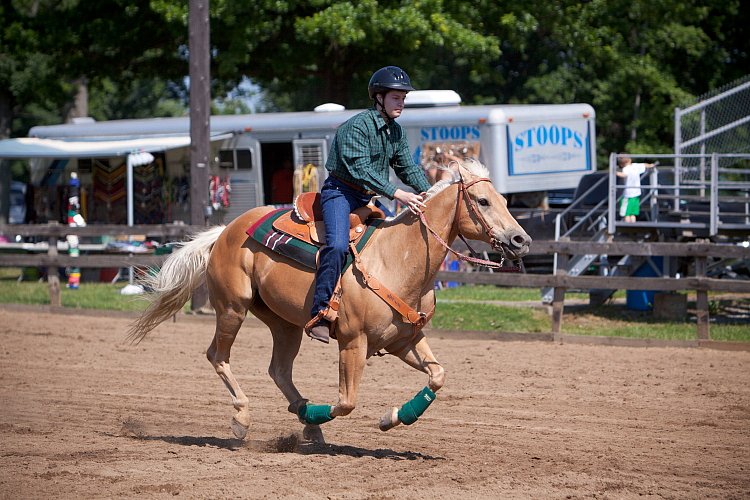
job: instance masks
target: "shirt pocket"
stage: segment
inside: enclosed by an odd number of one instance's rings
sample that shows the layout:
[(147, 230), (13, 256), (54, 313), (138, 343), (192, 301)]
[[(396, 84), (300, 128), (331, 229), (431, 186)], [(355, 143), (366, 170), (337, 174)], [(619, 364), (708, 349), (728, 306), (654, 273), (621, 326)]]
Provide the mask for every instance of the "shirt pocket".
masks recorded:
[(371, 163), (374, 164), (382, 164), (384, 155), (382, 151), (378, 151), (376, 152), (372, 152), (370, 156)]

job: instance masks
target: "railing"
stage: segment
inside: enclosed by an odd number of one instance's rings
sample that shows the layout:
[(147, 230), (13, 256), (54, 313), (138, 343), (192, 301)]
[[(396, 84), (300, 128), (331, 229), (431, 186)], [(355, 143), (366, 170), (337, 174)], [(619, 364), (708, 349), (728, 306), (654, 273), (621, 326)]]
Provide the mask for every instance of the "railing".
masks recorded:
[[(600, 187), (607, 179), (607, 177), (602, 177), (588, 189), (577, 197), (572, 203), (556, 216), (555, 221), (555, 240), (568, 239), (578, 231), (582, 229), (590, 230), (592, 226), (598, 223), (600, 218), (605, 212), (603, 207), (607, 200), (603, 199), (594, 206), (584, 208), (583, 204), (588, 197)], [(570, 220), (574, 224), (567, 224)], [(589, 222), (588, 226), (584, 225)]]
[[(565, 294), (568, 289), (609, 289), (675, 291), (695, 290), (697, 294), (697, 340), (710, 340), (708, 291), (719, 291), (750, 294), (750, 281), (721, 279), (706, 277), (710, 258), (730, 258), (750, 261), (750, 248), (739, 245), (704, 243), (593, 242), (557, 241), (534, 241), (531, 246), (530, 255), (557, 255), (566, 261), (570, 256), (584, 254), (682, 257), (694, 260), (695, 276), (682, 278), (665, 278), (606, 276), (569, 276), (562, 264), (556, 274), (522, 274), (475, 272), (439, 272), (436, 279), (442, 281), (534, 288), (554, 287), (552, 306), (552, 332), (560, 340)], [(138, 254), (108, 254), (73, 257), (58, 253), (58, 241), (70, 234), (90, 237), (108, 235), (145, 235), (183, 241), (188, 235), (206, 229), (201, 226), (167, 225), (118, 226), (113, 225), (73, 228), (60, 224), (48, 225), (0, 226), (0, 233), (47, 237), (49, 242), (47, 253), (37, 254), (0, 253), (0, 267), (17, 267), (24, 266), (47, 267), (50, 290), (50, 305), (60, 307), (60, 290), (57, 268), (71, 266), (86, 268), (119, 267), (135, 266), (140, 267), (159, 266), (168, 255)]]
[[(607, 181), (607, 177), (602, 176), (598, 181), (581, 194), (567, 207), (555, 217), (555, 241), (568, 241), (578, 236), (584, 239), (595, 239), (600, 229), (606, 226), (607, 198), (603, 199), (593, 206), (584, 208), (584, 204), (588, 197)], [(558, 256), (556, 252), (553, 256), (553, 274), (557, 272), (558, 264)]]
[[(656, 168), (650, 169), (641, 176), (641, 193), (642, 220), (633, 222), (618, 220), (617, 210), (626, 185), (617, 183), (617, 160), (619, 155), (613, 153), (610, 157), (609, 172), (583, 193), (567, 208), (557, 215), (555, 221), (555, 241), (586, 241), (599, 244), (636, 231), (653, 236), (653, 232), (659, 233), (659, 240), (683, 237), (687, 239), (712, 238), (722, 235), (726, 241), (741, 241), (750, 239), (750, 168), (744, 168), (750, 160), (750, 154), (693, 154), (673, 155), (669, 154), (629, 155), (652, 162), (657, 158), (661, 164)], [(557, 274), (562, 266), (565, 274), (575, 276), (582, 273), (601, 256), (592, 250), (595, 246), (585, 245), (585, 253), (567, 257), (563, 266), (557, 253), (553, 257), (553, 272)], [(589, 200), (591, 194), (597, 191), (608, 180), (608, 196), (598, 202)], [(681, 173), (677, 168), (681, 160), (690, 160), (697, 165), (690, 168), (701, 171), (684, 175), (688, 168), (683, 166)], [(553, 288), (542, 289), (542, 300), (546, 303), (553, 302)], [(600, 267), (600, 273), (609, 276), (618, 273), (618, 269)]]
[(26, 246), (13, 243), (0, 243), (0, 267), (47, 267), (50, 296), (50, 306), (61, 307), (60, 285), (57, 268), (73, 267), (86, 268), (108, 268), (155, 267), (163, 263), (167, 256), (150, 253), (121, 252), (107, 252), (104, 245), (79, 244), (82, 250), (97, 248), (98, 254), (84, 254), (76, 257), (60, 253), (60, 248), (66, 248), (65, 238), (69, 235), (81, 237), (101, 238), (103, 236), (128, 236), (145, 235), (151, 238), (173, 241), (181, 241), (186, 239), (188, 235), (206, 229), (202, 226), (190, 226), (182, 224), (142, 225), (127, 226), (119, 225), (92, 225), (84, 227), (72, 227), (55, 222), (47, 224), (19, 225), (0, 225), (0, 234), (15, 236), (47, 239), (46, 245), (35, 245), (31, 254)]
[[(648, 220), (629, 223), (618, 221), (617, 214), (618, 201), (625, 186), (616, 184), (617, 156), (614, 152), (610, 157), (609, 174), (609, 194), (607, 220), (607, 232), (614, 235), (618, 229), (629, 228), (680, 229), (697, 232), (704, 236), (712, 237), (729, 232), (750, 234), (750, 169), (742, 167), (750, 161), (750, 154), (692, 154), (672, 155), (668, 154), (630, 155), (634, 160), (639, 158), (650, 161), (656, 159), (662, 163), (653, 171), (642, 175), (650, 181), (641, 185), (641, 203), (649, 205)], [(686, 167), (679, 167), (680, 162), (687, 159), (701, 160), (701, 164), (691, 168), (697, 171), (686, 180)], [(691, 204), (708, 204), (707, 210), (691, 208)], [(721, 165), (731, 165), (730, 169)], [(708, 160), (708, 167), (703, 160)]]
[(745, 246), (707, 243), (590, 242), (558, 241), (533, 241), (530, 255), (546, 255), (557, 253), (565, 262), (570, 256), (593, 253), (603, 255), (625, 255), (651, 257), (656, 256), (673, 256), (694, 259), (695, 276), (678, 278), (663, 277), (585, 276), (571, 276), (567, 274), (565, 264), (561, 263), (556, 274), (547, 275), (500, 273), (471, 273), (439, 272), (436, 279), (464, 283), (533, 288), (553, 287), (554, 291), (552, 306), (552, 331), (556, 340), (560, 340), (566, 289), (590, 290), (595, 289), (611, 289), (665, 291), (682, 291), (695, 290), (697, 295), (696, 307), (697, 341), (710, 340), (708, 291), (717, 291), (750, 294), (750, 281), (721, 279), (706, 277), (709, 258), (727, 258), (750, 260), (750, 248)]
[[(710, 153), (731, 153), (747, 150), (747, 138), (750, 131), (750, 74), (722, 88), (712, 91), (709, 95), (701, 96), (700, 101), (684, 109), (676, 108), (674, 115), (674, 144), (676, 180), (677, 183), (693, 180), (705, 181), (706, 167), (705, 163)], [(699, 153), (692, 158), (686, 153)]]

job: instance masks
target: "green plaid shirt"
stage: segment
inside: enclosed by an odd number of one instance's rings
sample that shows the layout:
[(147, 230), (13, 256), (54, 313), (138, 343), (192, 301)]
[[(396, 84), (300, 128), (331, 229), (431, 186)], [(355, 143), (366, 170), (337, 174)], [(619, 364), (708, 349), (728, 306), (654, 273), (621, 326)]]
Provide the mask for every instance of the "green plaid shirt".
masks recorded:
[(406, 138), (401, 126), (393, 121), (388, 125), (379, 112), (371, 108), (352, 117), (339, 127), (333, 141), (326, 165), (326, 169), (339, 178), (392, 199), (397, 188), (389, 179), (389, 167), (393, 168), (399, 179), (418, 193), (426, 191), (431, 187), (423, 171), (414, 161), (410, 153)]

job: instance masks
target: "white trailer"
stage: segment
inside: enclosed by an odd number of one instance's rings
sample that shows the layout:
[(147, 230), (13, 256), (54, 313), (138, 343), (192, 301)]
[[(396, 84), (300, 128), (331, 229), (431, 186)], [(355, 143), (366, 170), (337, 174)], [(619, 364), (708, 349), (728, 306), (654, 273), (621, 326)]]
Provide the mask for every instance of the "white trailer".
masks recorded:
[[(430, 162), (437, 148), (454, 149), (475, 157), (487, 166), (496, 189), (502, 194), (538, 193), (553, 189), (575, 188), (582, 176), (595, 170), (595, 112), (589, 104), (460, 106), (455, 102), (441, 105), (430, 102), (429, 91), (409, 93), (407, 107), (398, 121), (405, 130), (416, 162), (423, 165)], [(319, 186), (326, 174), (324, 166), (337, 127), (360, 110), (348, 110), (335, 106), (321, 106), (332, 111), (291, 112), (211, 116), (210, 123), (214, 161), (210, 168), (213, 175), (228, 175), (232, 184), (231, 207), (224, 218), (227, 222), (251, 207), (270, 203), (271, 178), (285, 161), (292, 161), (298, 175), (307, 167), (314, 167)], [(187, 147), (183, 139), (190, 137), (189, 117), (99, 121), (71, 124), (33, 127), (28, 134), (33, 138), (90, 144), (94, 141), (164, 141), (165, 147), (148, 146), (145, 151), (165, 151), (166, 175), (185, 175)], [(75, 148), (67, 148), (67, 159), (75, 156)]]

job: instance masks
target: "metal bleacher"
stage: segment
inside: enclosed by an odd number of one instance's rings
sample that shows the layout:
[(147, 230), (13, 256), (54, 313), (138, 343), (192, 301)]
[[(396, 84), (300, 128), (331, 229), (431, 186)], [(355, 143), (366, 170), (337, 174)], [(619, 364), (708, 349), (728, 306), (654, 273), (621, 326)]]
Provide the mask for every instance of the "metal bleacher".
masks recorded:
[[(685, 181), (685, 175), (677, 171), (676, 160), (694, 159), (697, 155), (651, 155), (647, 156), (630, 155), (634, 161), (660, 161), (659, 165), (645, 173), (641, 181), (641, 214), (637, 222), (625, 223), (617, 214), (624, 186), (617, 183), (616, 170), (617, 154), (611, 155), (609, 171), (592, 174), (583, 179), (572, 204), (555, 217), (555, 240), (603, 242), (617, 240), (650, 241), (691, 241), (703, 239), (728, 243), (746, 241), (750, 238), (750, 154), (714, 154), (707, 156), (705, 180)], [(610, 262), (610, 257), (596, 254), (573, 255), (568, 260), (565, 271), (569, 275), (575, 276), (593, 272), (609, 275), (629, 275), (650, 259), (620, 255), (615, 262)], [(547, 303), (552, 301), (552, 288), (542, 290), (542, 301)], [(559, 271), (556, 257), (553, 263), (554, 272)]]
[[(658, 163), (656, 167), (645, 172), (641, 179), (641, 214), (636, 222), (626, 223), (617, 215), (624, 187), (616, 175), (618, 154), (610, 154), (608, 170), (585, 175), (576, 191), (573, 203), (557, 215), (555, 221), (555, 240), (602, 242), (620, 240), (628, 241), (671, 242), (703, 240), (728, 243), (737, 243), (750, 241), (750, 76), (728, 89), (705, 98), (691, 107), (675, 111), (675, 154), (628, 155), (636, 162)], [(590, 273), (627, 276), (648, 264), (659, 275), (670, 275), (675, 271), (668, 266), (655, 266), (650, 258), (588, 254), (570, 256), (563, 270), (558, 270), (557, 255), (553, 263), (554, 273), (563, 272), (574, 276)], [(591, 290), (591, 304), (605, 301), (614, 290)], [(542, 289), (542, 302), (552, 302), (553, 289)]]

